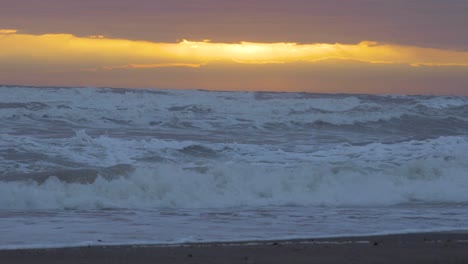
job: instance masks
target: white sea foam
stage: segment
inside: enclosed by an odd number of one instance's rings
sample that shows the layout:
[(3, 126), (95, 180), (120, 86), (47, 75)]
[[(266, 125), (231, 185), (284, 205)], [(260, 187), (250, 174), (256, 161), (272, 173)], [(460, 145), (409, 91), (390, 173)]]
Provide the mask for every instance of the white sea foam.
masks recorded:
[(442, 96), (440, 97), (434, 97), (422, 100), (419, 101), (418, 104), (428, 107), (436, 109), (442, 109), (452, 107), (456, 107), (467, 106), (468, 104), (468, 98), (464, 97), (458, 97)]
[[(166, 140), (154, 138), (134, 139), (122, 139), (103, 135), (91, 136), (84, 130), (79, 130), (72, 138), (36, 138), (28, 136), (1, 134), (2, 145), (7, 148), (22, 146), (18, 150), (27, 153), (46, 153), (51, 157), (62, 157), (71, 162), (88, 166), (105, 167), (120, 164), (135, 164), (136, 171), (128, 176), (112, 180), (98, 179), (93, 184), (82, 184), (62, 182), (52, 177), (43, 184), (32, 182), (0, 182), (0, 208), (17, 210), (79, 208), (146, 208), (163, 207), (192, 208), (285, 205), (326, 205), (337, 206), (350, 205), (359, 206), (388, 205), (412, 202), (468, 202), (467, 152), (468, 142), (465, 137), (444, 137), (419, 141), (406, 141), (391, 144), (375, 143), (354, 146), (344, 143), (333, 147), (298, 145), (292, 151), (266, 145), (230, 143), (203, 143), (187, 140)], [(40, 160), (36, 163), (25, 164), (23, 160), (1, 161), (4, 167), (14, 167), (16, 172), (31, 173), (42, 167), (48, 167), (48, 160)], [(188, 156), (182, 150), (191, 146), (200, 146), (219, 154), (215, 161)], [(155, 163), (138, 161), (150, 157), (162, 158), (169, 162)]]
[[(24, 104), (41, 102), (41, 107), (37, 107), (33, 110), (26, 105), (1, 109), (0, 114), (1, 119), (14, 120), (22, 120), (26, 122), (49, 119), (74, 124), (92, 124), (98, 127), (113, 127), (124, 124), (130, 124), (134, 126), (146, 126), (151, 123), (157, 123), (161, 126), (171, 123), (189, 123), (196, 127), (203, 128), (211, 128), (216, 124), (231, 125), (246, 123), (254, 127), (261, 127), (266, 123), (274, 122), (287, 124), (292, 123), (304, 123), (309, 124), (320, 121), (338, 125), (345, 124), (353, 124), (359, 122), (372, 122), (400, 117), (407, 109), (379, 109), (376, 104), (361, 101), (358, 97), (352, 95), (341, 98), (283, 98), (277, 97), (267, 100), (255, 100), (254, 93), (225, 93), (190, 91), (183, 91), (137, 92), (133, 91), (119, 92), (108, 90), (88, 88), (72, 89), (59, 89), (4, 88), (0, 87), (0, 102)], [(199, 117), (208, 117), (209, 123)], [(370, 107), (374, 111), (366, 111)]]
[(182, 168), (178, 165), (161, 164), (152, 168), (139, 168), (130, 175), (112, 180), (98, 179), (91, 184), (66, 183), (52, 177), (43, 184), (32, 182), (0, 182), (0, 209), (20, 209), (107, 208), (148, 208), (161, 207), (194, 208), (285, 205), (302, 205), (362, 206), (385, 205), (414, 202), (458, 202), (463, 203), (468, 202), (468, 166), (459, 160), (447, 161), (441, 158), (435, 158), (415, 161), (380, 171), (358, 166), (352, 162), (343, 163), (340, 167), (326, 166), (306, 166), (290, 168), (274, 166), (239, 164), (215, 164), (204, 173)]

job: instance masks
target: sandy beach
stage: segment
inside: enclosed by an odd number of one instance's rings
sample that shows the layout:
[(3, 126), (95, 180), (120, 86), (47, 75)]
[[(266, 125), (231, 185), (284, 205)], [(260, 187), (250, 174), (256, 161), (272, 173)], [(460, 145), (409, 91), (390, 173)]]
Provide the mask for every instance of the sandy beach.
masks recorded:
[(468, 263), (468, 233), (458, 232), (449, 233), (427, 233), (375, 236), (299, 240), (229, 243), (194, 243), (174, 245), (105, 246), (98, 246), (67, 248), (4, 250), (0, 251), (0, 263), (148, 263), (413, 263)]

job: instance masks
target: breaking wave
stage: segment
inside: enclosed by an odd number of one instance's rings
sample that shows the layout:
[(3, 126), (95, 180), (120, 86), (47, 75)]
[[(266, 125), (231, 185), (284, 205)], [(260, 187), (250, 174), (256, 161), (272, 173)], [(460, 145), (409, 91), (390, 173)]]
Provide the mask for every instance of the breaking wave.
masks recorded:
[(0, 87), (0, 167), (0, 208), (16, 209), (111, 208), (158, 208), (167, 207), (190, 208), (287, 205), (350, 205), (367, 206), (381, 204), (387, 205), (417, 202), (468, 202), (468, 138), (468, 98), (444, 96), (349, 95), (290, 93), (182, 91), (78, 88), (42, 88)]
[(151, 126), (162, 128), (230, 129), (239, 128), (262, 129), (272, 123), (282, 123), (293, 128), (295, 124), (304, 125), (316, 124), (349, 125), (397, 120), (403, 117), (448, 119), (455, 118), (466, 121), (467, 115), (468, 97), (396, 96), (342, 95), (326, 95), (295, 93), (256, 93), (189, 91), (167, 91), (81, 88), (77, 89), (40, 88), (42, 89), (0, 87), (0, 94), (4, 102), (0, 102), (0, 119), (17, 122), (33, 123), (62, 122), (69, 125), (108, 128), (125, 126), (132, 127), (144, 127)]
[[(344, 206), (350, 205), (358, 206), (388, 205), (421, 202), (442, 203), (449, 202), (468, 203), (468, 164), (460, 160), (450, 160), (435, 158), (409, 162), (405, 164), (378, 171), (356, 165), (351, 162), (335, 166), (305, 166), (293, 168), (246, 164), (218, 164), (206, 167), (183, 168), (177, 165), (161, 164), (154, 168), (139, 168), (127, 174), (112, 178), (97, 176), (93, 182), (78, 183), (65, 181), (53, 176), (41, 183), (33, 181), (0, 182), (0, 208), (21, 210), (36, 209), (55, 209), (78, 208), (82, 209), (105, 208), (216, 208), (223, 207), (284, 205), (295, 206), (313, 205)], [(74, 177), (86, 177), (86, 171), (81, 174)]]

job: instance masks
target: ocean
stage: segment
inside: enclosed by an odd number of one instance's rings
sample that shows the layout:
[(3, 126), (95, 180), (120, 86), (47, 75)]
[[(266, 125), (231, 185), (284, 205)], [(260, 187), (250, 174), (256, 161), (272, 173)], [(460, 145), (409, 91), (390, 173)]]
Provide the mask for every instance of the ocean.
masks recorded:
[(468, 230), (468, 97), (450, 96), (316, 94), (310, 93), (234, 92), (187, 90), (34, 87), (0, 86), (0, 248), (39, 248), (87, 245), (150, 244), (291, 239), (436, 231)]

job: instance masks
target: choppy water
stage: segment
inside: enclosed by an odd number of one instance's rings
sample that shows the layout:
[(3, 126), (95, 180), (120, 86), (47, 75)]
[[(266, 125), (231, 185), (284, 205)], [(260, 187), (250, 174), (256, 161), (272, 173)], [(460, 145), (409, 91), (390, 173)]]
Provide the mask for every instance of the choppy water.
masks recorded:
[(184, 241), (215, 241), (351, 235), (416, 231), (467, 229), (468, 210), (468, 97), (344, 95), (293, 93), (264, 93), (120, 89), (0, 87), (0, 248), (89, 244), (156, 243), (172, 243)]

